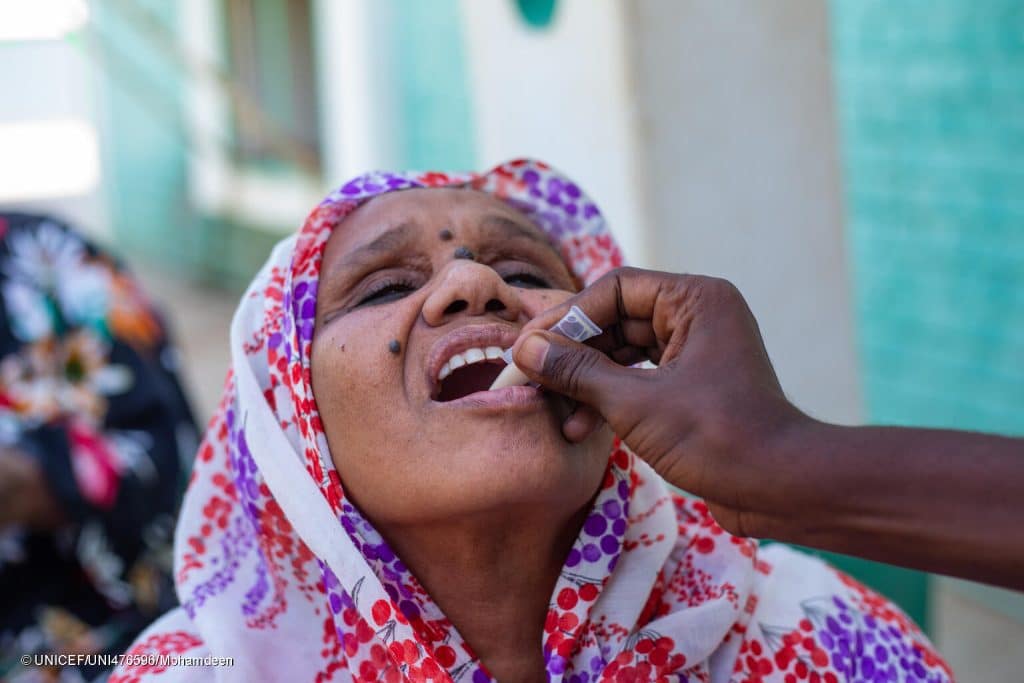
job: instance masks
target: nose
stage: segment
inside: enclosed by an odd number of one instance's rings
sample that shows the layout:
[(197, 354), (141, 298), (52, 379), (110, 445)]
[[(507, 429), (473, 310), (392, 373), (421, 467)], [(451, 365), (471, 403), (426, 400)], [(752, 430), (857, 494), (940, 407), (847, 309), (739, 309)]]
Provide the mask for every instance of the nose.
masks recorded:
[(522, 304), (516, 292), (492, 268), (469, 260), (457, 259), (447, 265), (438, 286), (429, 295), (423, 306), (423, 317), (430, 326), (440, 326), (457, 315), (480, 316), (490, 314), (510, 322), (517, 320), (522, 310)]

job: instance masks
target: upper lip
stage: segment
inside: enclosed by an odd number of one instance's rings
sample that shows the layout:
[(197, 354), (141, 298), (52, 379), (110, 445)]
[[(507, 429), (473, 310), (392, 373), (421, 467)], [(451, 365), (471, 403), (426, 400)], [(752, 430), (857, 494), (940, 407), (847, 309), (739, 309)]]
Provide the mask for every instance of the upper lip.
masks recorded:
[(509, 325), (501, 324), (477, 324), (463, 326), (456, 329), (438, 339), (433, 345), (430, 351), (426, 368), (428, 384), (432, 398), (436, 395), (439, 384), (437, 378), (443, 366), (453, 355), (475, 347), (500, 346), (503, 350), (510, 348), (518, 338), (519, 330)]

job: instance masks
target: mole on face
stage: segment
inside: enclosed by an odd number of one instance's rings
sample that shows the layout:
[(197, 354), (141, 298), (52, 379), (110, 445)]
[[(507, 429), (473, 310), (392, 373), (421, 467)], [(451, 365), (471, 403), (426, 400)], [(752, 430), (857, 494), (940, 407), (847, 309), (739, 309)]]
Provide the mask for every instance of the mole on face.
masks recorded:
[(400, 342), (396, 339), (392, 339), (388, 344), (388, 349), (392, 354), (396, 355), (400, 352), (401, 348)]
[(443, 241), (448, 241), (452, 239), (454, 235), (450, 229), (444, 228), (439, 233), (439, 238)]
[(454, 259), (462, 259), (475, 260), (475, 256), (471, 250), (467, 246), (461, 245), (455, 249), (454, 254)]

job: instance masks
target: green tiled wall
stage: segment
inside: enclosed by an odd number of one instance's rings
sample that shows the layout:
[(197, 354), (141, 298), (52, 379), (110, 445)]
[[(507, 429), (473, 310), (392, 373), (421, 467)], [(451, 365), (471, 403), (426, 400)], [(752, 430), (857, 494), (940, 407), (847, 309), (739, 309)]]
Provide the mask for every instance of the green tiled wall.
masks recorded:
[[(855, 286), (859, 344), (869, 419), (877, 423), (941, 426), (1024, 434), (1024, 4), (1017, 0), (943, 0), (831, 0), (832, 40), (846, 182), (847, 233)], [(902, 601), (919, 620), (924, 614), (926, 585), (922, 576), (864, 564), (857, 567), (867, 581)]]
[(178, 21), (176, 3), (146, 3), (146, 16), (153, 19), (154, 25), (142, 24), (137, 15), (125, 11), (120, 3), (92, 2), (89, 39), (82, 47), (93, 61), (103, 143), (104, 189), (119, 249), (182, 268), (192, 266), (203, 246), (195, 225), (196, 217), (188, 203), (186, 126), (181, 104), (184, 85), (182, 72), (157, 37)]
[(433, 0), (427, 3), (416, 0), (393, 0), (397, 99), (402, 114), (400, 130), (396, 131), (400, 161), (404, 169), (457, 171), (473, 169), (475, 161), (474, 137), (467, 65), (464, 53), (458, 4), (456, 0)]

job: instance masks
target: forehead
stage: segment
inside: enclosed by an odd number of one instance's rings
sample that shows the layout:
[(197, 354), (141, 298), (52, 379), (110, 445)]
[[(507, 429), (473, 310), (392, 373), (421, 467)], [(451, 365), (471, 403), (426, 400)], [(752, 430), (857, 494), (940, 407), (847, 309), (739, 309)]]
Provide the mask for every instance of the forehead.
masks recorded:
[(411, 226), (414, 233), (436, 237), (439, 231), (446, 228), (454, 233), (456, 240), (475, 234), (485, 222), (493, 228), (490, 232), (496, 234), (509, 231), (528, 232), (547, 242), (545, 234), (524, 215), (492, 195), (475, 190), (462, 188), (442, 188), (430, 189), (418, 188), (385, 194), (372, 199), (347, 216), (333, 232), (328, 242), (326, 257), (328, 261), (340, 257), (368, 243), (399, 226)]

